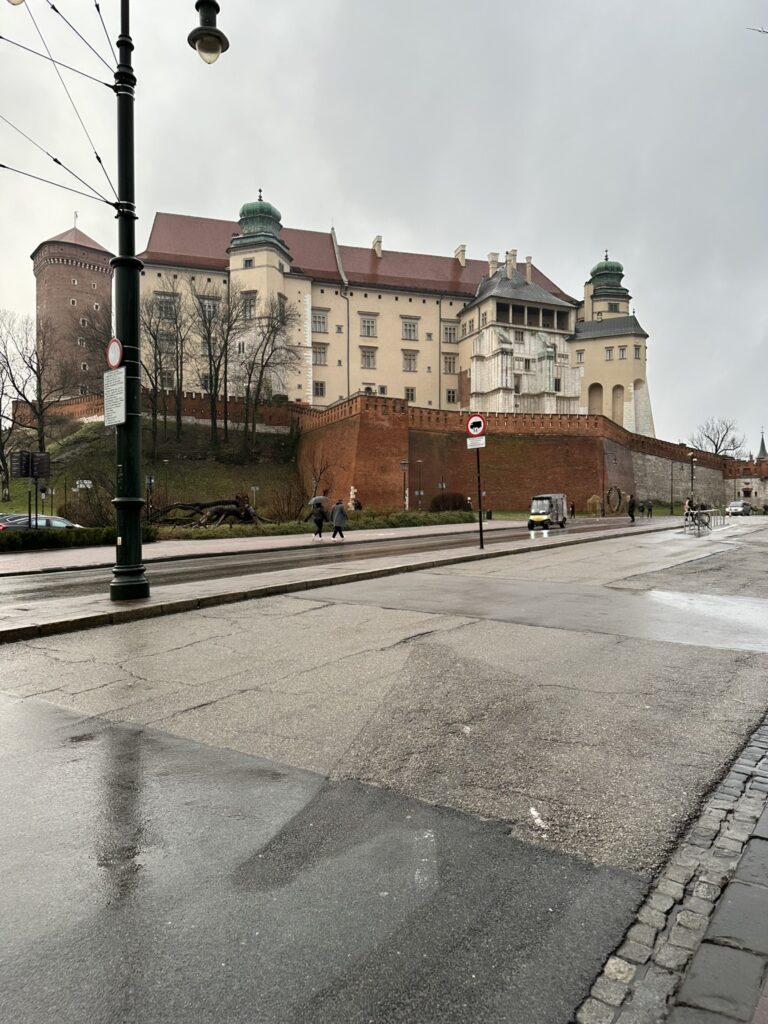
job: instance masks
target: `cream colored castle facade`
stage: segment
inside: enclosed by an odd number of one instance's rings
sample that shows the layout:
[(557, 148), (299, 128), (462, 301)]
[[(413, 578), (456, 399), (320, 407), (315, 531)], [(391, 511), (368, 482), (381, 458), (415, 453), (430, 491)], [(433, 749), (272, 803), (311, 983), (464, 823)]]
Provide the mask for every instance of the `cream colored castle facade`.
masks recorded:
[[(621, 264), (606, 258), (593, 268), (581, 302), (564, 292), (527, 259), (518, 262), (516, 250), (482, 260), (467, 260), (465, 246), (459, 246), (452, 257), (388, 251), (378, 235), (368, 249), (340, 244), (333, 229), (329, 233), (283, 228), (279, 211), (262, 198), (241, 208), (239, 222), (157, 213), (143, 259), (142, 297), (154, 296), (160, 305), (168, 299), (169, 283), (182, 294), (187, 289), (204, 290), (214, 303), (236, 288), (254, 319), (265, 296), (280, 296), (300, 313), (291, 342), (298, 355), (298, 368), (271, 382), (272, 390), (307, 404), (326, 406), (357, 392), (402, 398), (416, 405), (438, 409), (526, 413), (601, 413), (634, 432), (654, 436), (646, 372), (646, 335), (630, 309)], [(230, 359), (229, 391), (238, 393), (237, 355)], [(194, 389), (194, 369), (185, 370), (185, 389)], [(163, 385), (173, 388), (172, 371), (164, 371)]]

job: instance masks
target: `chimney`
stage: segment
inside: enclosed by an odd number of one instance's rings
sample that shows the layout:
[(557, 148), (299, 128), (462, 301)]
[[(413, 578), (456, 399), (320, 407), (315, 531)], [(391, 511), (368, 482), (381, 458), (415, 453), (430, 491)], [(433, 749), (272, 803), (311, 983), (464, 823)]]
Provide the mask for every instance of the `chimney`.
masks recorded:
[(372, 243), (372, 248), (375, 254), (378, 258), (382, 258), (382, 235), (377, 235), (374, 239)]
[(497, 272), (498, 268), (499, 258), (499, 253), (491, 252), (488, 256), (489, 278)]
[(511, 279), (513, 274), (517, 267), (517, 250), (513, 249), (506, 251), (506, 276)]
[(532, 257), (527, 255), (526, 260), (526, 269), (525, 271), (526, 281), (530, 283), (532, 279)]
[(459, 262), (462, 267), (465, 267), (466, 263), (466, 244), (461, 244), (455, 249), (454, 256)]

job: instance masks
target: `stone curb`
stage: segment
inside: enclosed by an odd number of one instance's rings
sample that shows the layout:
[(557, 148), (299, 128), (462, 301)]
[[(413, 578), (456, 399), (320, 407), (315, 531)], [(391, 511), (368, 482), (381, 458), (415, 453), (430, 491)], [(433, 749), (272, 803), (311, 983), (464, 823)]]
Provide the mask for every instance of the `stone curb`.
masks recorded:
[[(148, 604), (143, 601), (128, 601), (105, 607), (105, 610), (50, 622), (18, 626), (0, 627), (0, 644), (33, 639), (144, 619), (154, 618), (217, 606), (353, 582), (489, 559), (525, 554), (543, 549), (537, 546), (512, 549), (476, 551), (416, 562), (344, 572), (336, 572), (317, 579), (258, 585), (230, 592), (162, 600), (155, 604)], [(548, 550), (557, 548), (613, 539), (618, 535), (614, 532), (565, 538), (545, 544)], [(658, 532), (679, 529), (679, 525), (643, 528), (644, 533)]]
[[(727, 774), (704, 803), (699, 817), (688, 829), (660, 876), (653, 884), (623, 942), (607, 962), (576, 1014), (577, 1024), (724, 1024), (752, 1021), (768, 971), (768, 770), (768, 719), (766, 715)], [(768, 996), (764, 996), (767, 1014)]]

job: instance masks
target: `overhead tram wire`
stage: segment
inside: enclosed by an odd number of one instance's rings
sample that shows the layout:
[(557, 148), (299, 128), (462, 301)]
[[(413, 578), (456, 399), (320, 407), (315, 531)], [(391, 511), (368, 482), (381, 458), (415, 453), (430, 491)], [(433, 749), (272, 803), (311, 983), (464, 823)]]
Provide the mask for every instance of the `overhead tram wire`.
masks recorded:
[(102, 202), (115, 209), (118, 209), (118, 203), (106, 199), (100, 198), (96, 195), (78, 190), (49, 179), (44, 178), (8, 165), (0, 163), (0, 170), (7, 170), (43, 183), (49, 184), (59, 188), (98, 202)]
[(115, 65), (117, 65), (118, 61), (114, 48), (103, 18), (98, 0), (94, 0), (94, 5), (98, 14), (99, 19), (102, 25)]
[(29, 4), (24, 4), (47, 53), (53, 63), (57, 75), (68, 98), (78, 120), (92, 148), (94, 156), (102, 171), (117, 201), (119, 197), (92, 139), (62, 76), (58, 69), (42, 33), (30, 9)]
[[(115, 68), (111, 66), (105, 59), (88, 41), (67, 19), (50, 0), (45, 0), (51, 10), (60, 16), (65, 23), (78, 37), (111, 72), (114, 72)], [(115, 66), (118, 60), (115, 57)], [(98, 10), (98, 4), (96, 6)]]
[(114, 83), (101, 80), (63, 62), (54, 59), (48, 55), (35, 50), (7, 37), (0, 35), (0, 40), (18, 48), (30, 54), (37, 56), (54, 64), (104, 86), (114, 92), (115, 90)]
[(0, 114), (0, 119), (53, 161), (58, 166), (68, 173), (93, 193), (93, 198), (97, 198), (106, 203), (111, 203), (97, 190), (68, 167), (60, 160), (49, 152), (9, 120), (4, 115)]

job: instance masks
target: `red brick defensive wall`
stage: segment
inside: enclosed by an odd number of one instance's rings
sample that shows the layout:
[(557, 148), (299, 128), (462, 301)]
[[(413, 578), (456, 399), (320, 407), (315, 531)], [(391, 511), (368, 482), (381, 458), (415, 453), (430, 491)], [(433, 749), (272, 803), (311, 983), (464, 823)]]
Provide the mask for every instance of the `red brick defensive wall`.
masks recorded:
[[(487, 414), (487, 447), (481, 451), (482, 486), (486, 494), (483, 505), (490, 508), (524, 508), (534, 493), (565, 491), (583, 512), (590, 498), (613, 487), (645, 499), (682, 501), (690, 488), (690, 448), (631, 433), (600, 415)], [(293, 407), (303, 428), (299, 446), (299, 464), (307, 479), (313, 466), (327, 461), (332, 465), (333, 495), (347, 499), (350, 487), (355, 486), (364, 505), (401, 507), (403, 502), (402, 459), (408, 459), (407, 481), (411, 509), (417, 507), (416, 489), (424, 490), (423, 508), (442, 488), (470, 495), (476, 504), (476, 455), (466, 447), (466, 414), (412, 407), (404, 401), (373, 396), (356, 396), (324, 410)], [(733, 462), (710, 453), (696, 452), (696, 492), (714, 502), (724, 500), (724, 469)]]

